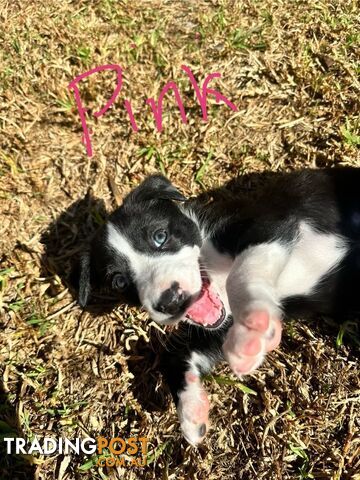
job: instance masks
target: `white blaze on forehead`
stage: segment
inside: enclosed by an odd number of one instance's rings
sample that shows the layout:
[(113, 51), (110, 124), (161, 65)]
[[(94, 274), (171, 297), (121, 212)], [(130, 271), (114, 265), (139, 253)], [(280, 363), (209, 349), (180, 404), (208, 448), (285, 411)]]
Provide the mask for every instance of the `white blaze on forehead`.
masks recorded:
[(181, 288), (192, 294), (196, 293), (201, 287), (201, 281), (198, 261), (200, 250), (198, 246), (193, 246), (185, 245), (177, 252), (163, 252), (160, 254), (155, 254), (139, 252), (131, 243), (110, 221), (107, 226), (108, 234), (108, 242), (111, 247), (128, 261), (130, 269), (134, 278), (142, 304), (150, 313), (155, 319), (164, 320), (166, 316), (152, 310), (152, 307), (157, 301), (163, 291), (170, 287), (173, 282), (178, 282)]
[(114, 225), (109, 222), (107, 226), (108, 234), (108, 241), (110, 246), (117, 252), (123, 256), (128, 260), (130, 267), (136, 277), (143, 267), (145, 263), (150, 259), (140, 252), (136, 251), (128, 240), (124, 235), (120, 233)]

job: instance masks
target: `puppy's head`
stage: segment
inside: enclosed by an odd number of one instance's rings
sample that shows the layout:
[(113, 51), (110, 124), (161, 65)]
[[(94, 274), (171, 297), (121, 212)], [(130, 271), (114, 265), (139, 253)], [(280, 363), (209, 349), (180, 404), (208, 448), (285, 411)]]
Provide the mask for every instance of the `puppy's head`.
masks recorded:
[(180, 210), (178, 203), (185, 201), (184, 196), (164, 177), (157, 175), (148, 178), (128, 195), (121, 206), (109, 217), (107, 222), (97, 233), (91, 242), (89, 252), (84, 254), (80, 261), (79, 302), (83, 307), (87, 304), (93, 289), (105, 289), (132, 303), (141, 304), (158, 323), (167, 324), (182, 318), (189, 307), (199, 296), (203, 283), (199, 262), (200, 248), (202, 240), (197, 224)]

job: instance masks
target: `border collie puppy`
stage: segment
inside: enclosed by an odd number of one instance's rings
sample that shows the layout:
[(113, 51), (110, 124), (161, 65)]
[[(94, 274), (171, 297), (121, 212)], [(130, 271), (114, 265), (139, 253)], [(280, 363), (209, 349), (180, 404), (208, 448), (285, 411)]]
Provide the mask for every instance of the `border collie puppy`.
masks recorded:
[(154, 320), (163, 325), (173, 324), (181, 319), (195, 326), (187, 344), (173, 342), (164, 362), (164, 373), (175, 400), (183, 434), (193, 445), (201, 441), (208, 428), (209, 402), (200, 377), (209, 372), (215, 363), (225, 358), (236, 375), (241, 376), (254, 371), (263, 361), (266, 353), (276, 348), (280, 343), (283, 317), (290, 314), (325, 313), (341, 319), (360, 310), (360, 170), (348, 168), (326, 170), (308, 170), (282, 175), (254, 201), (238, 197), (225, 203), (211, 202), (204, 205), (198, 200), (189, 201), (163, 176), (157, 175), (149, 177), (129, 194), (91, 241), (89, 252), (83, 254), (80, 262), (79, 303), (84, 307), (88, 302), (92, 291), (104, 288), (132, 303), (142, 305)]

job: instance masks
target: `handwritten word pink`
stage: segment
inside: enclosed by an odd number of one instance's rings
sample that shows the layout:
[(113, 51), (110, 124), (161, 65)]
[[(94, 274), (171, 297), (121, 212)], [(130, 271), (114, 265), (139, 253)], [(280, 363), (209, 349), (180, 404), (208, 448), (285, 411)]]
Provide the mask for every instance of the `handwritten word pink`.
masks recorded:
[[(121, 90), (122, 84), (122, 67), (116, 64), (109, 64), (96, 67), (78, 76), (69, 83), (68, 88), (73, 91), (83, 130), (83, 137), (82, 141), (86, 148), (87, 155), (91, 157), (93, 153), (91, 141), (91, 134), (88, 128), (86, 118), (87, 114), (87, 110), (83, 105), (78, 85), (81, 81), (94, 74), (102, 71), (109, 70), (116, 72), (116, 86), (110, 98), (101, 109), (92, 115), (97, 118), (105, 114), (106, 112), (114, 103)], [(212, 79), (221, 77), (221, 73), (212, 73), (206, 76), (201, 89), (199, 86), (192, 72), (189, 67), (182, 65), (181, 68), (188, 76), (193, 87), (202, 112), (202, 117), (205, 122), (208, 118), (207, 103), (209, 94), (214, 96), (217, 103), (224, 102), (232, 111), (237, 111), (237, 107), (222, 94), (218, 91), (207, 86)], [(175, 82), (169, 81), (162, 89), (157, 101), (153, 98), (149, 98), (145, 101), (151, 108), (154, 117), (157, 130), (161, 132), (163, 128), (162, 122), (163, 114), (163, 101), (167, 92), (171, 90), (174, 94), (175, 99), (178, 106), (183, 123), (187, 123), (186, 113), (184, 108), (179, 90)], [(132, 128), (135, 132), (139, 131), (132, 109), (131, 103), (125, 99), (124, 105), (129, 117), (130, 123)]]

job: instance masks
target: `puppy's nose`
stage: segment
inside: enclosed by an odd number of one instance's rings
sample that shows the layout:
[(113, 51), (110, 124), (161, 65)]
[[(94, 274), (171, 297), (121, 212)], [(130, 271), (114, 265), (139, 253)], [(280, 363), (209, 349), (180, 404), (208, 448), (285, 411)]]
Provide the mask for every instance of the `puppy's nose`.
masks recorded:
[(173, 282), (170, 288), (166, 290), (162, 293), (158, 302), (155, 307), (156, 310), (162, 313), (168, 314), (173, 316), (178, 314), (184, 311), (188, 306), (190, 302), (190, 294), (186, 292), (181, 289), (178, 282)]

